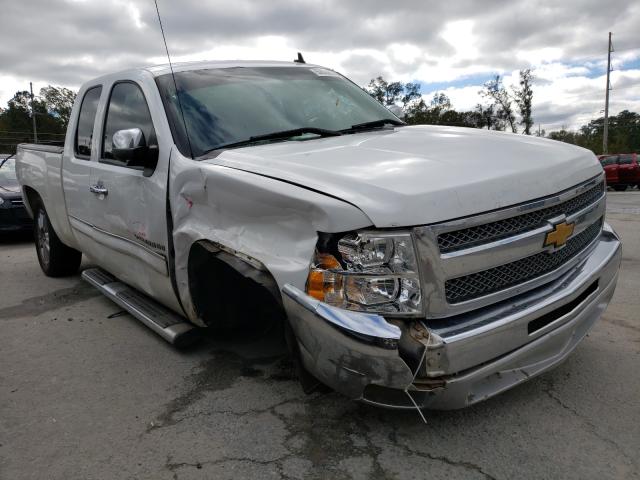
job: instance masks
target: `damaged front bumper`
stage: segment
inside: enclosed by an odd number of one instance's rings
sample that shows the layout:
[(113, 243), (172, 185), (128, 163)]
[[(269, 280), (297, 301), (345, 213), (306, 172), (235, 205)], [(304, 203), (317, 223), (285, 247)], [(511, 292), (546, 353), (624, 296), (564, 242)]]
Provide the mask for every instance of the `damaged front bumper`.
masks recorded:
[(618, 237), (606, 224), (604, 230), (589, 256), (578, 266), (549, 284), (504, 302), (453, 318), (436, 320), (390, 321), (380, 316), (342, 310), (317, 301), (291, 285), (285, 285), (283, 298), (290, 322), (298, 340), (301, 358), (306, 369), (328, 386), (352, 399), (390, 408), (456, 409), (471, 405), (504, 391), (557, 365), (570, 354), (607, 307), (615, 289), (621, 256), (621, 247)]

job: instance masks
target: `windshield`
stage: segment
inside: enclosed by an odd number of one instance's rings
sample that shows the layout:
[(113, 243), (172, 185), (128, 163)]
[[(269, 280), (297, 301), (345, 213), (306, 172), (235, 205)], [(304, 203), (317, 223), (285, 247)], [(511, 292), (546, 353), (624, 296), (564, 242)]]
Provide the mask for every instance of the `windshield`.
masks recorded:
[(285, 67), (241, 67), (199, 70), (179, 72), (175, 75), (188, 132), (188, 142), (185, 135), (171, 74), (158, 77), (157, 82), (177, 145), (183, 154), (189, 156), (189, 141), (194, 157), (198, 157), (211, 150), (229, 144), (272, 133), (303, 128), (314, 128), (334, 131), (348, 129), (353, 125), (383, 119), (390, 119), (397, 122), (397, 118), (362, 89), (337, 73), (324, 68), (303, 66)]
[(15, 158), (10, 158), (6, 160), (0, 157), (0, 184), (14, 183), (17, 182), (16, 172), (15, 167)]

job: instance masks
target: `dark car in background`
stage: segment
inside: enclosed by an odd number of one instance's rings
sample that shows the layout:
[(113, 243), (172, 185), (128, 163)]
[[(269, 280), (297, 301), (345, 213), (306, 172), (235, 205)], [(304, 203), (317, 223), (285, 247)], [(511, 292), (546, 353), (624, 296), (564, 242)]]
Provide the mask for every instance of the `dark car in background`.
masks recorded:
[(613, 188), (617, 191), (623, 191), (635, 185), (640, 188), (640, 166), (638, 162), (638, 154), (634, 153), (629, 153), (625, 154), (617, 154), (601, 155), (598, 157), (602, 165), (605, 172), (607, 185)]
[(15, 162), (14, 158), (3, 154), (0, 158), (0, 233), (22, 231), (30, 231), (33, 227), (33, 223), (24, 205), (21, 190), (16, 177)]

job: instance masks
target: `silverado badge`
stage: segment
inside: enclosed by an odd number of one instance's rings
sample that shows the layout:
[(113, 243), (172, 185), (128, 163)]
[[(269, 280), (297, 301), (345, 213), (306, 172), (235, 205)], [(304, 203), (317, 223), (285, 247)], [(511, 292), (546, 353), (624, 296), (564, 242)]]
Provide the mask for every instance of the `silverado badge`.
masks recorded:
[(558, 248), (565, 245), (567, 241), (572, 235), (574, 231), (575, 225), (574, 223), (568, 223), (564, 220), (563, 222), (553, 225), (554, 229), (546, 235), (544, 245), (545, 247), (552, 245), (556, 248)]

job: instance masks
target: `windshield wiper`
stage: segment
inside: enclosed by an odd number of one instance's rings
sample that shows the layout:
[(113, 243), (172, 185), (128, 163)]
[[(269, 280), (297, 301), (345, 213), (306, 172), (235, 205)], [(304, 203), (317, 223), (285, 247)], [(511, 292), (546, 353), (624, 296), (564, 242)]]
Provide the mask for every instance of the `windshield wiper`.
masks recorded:
[(340, 131), (344, 133), (349, 132), (383, 127), (386, 125), (401, 126), (407, 124), (404, 122), (399, 120), (387, 118), (388, 119), (382, 119), (361, 123), (353, 125), (349, 128)]
[(315, 134), (321, 137), (334, 136), (340, 136), (342, 132), (314, 127), (302, 127), (299, 128), (255, 136), (250, 137), (250, 141), (255, 141), (275, 139), (284, 139), (309, 133), (311, 134)]
[(262, 141), (286, 139), (306, 134), (314, 134), (321, 137), (339, 136), (343, 134), (339, 131), (313, 127), (301, 127), (295, 129), (280, 131), (261, 135), (253, 136), (245, 140), (219, 145), (211, 149), (204, 152), (201, 156), (203, 156), (213, 151), (218, 150), (251, 145)]

